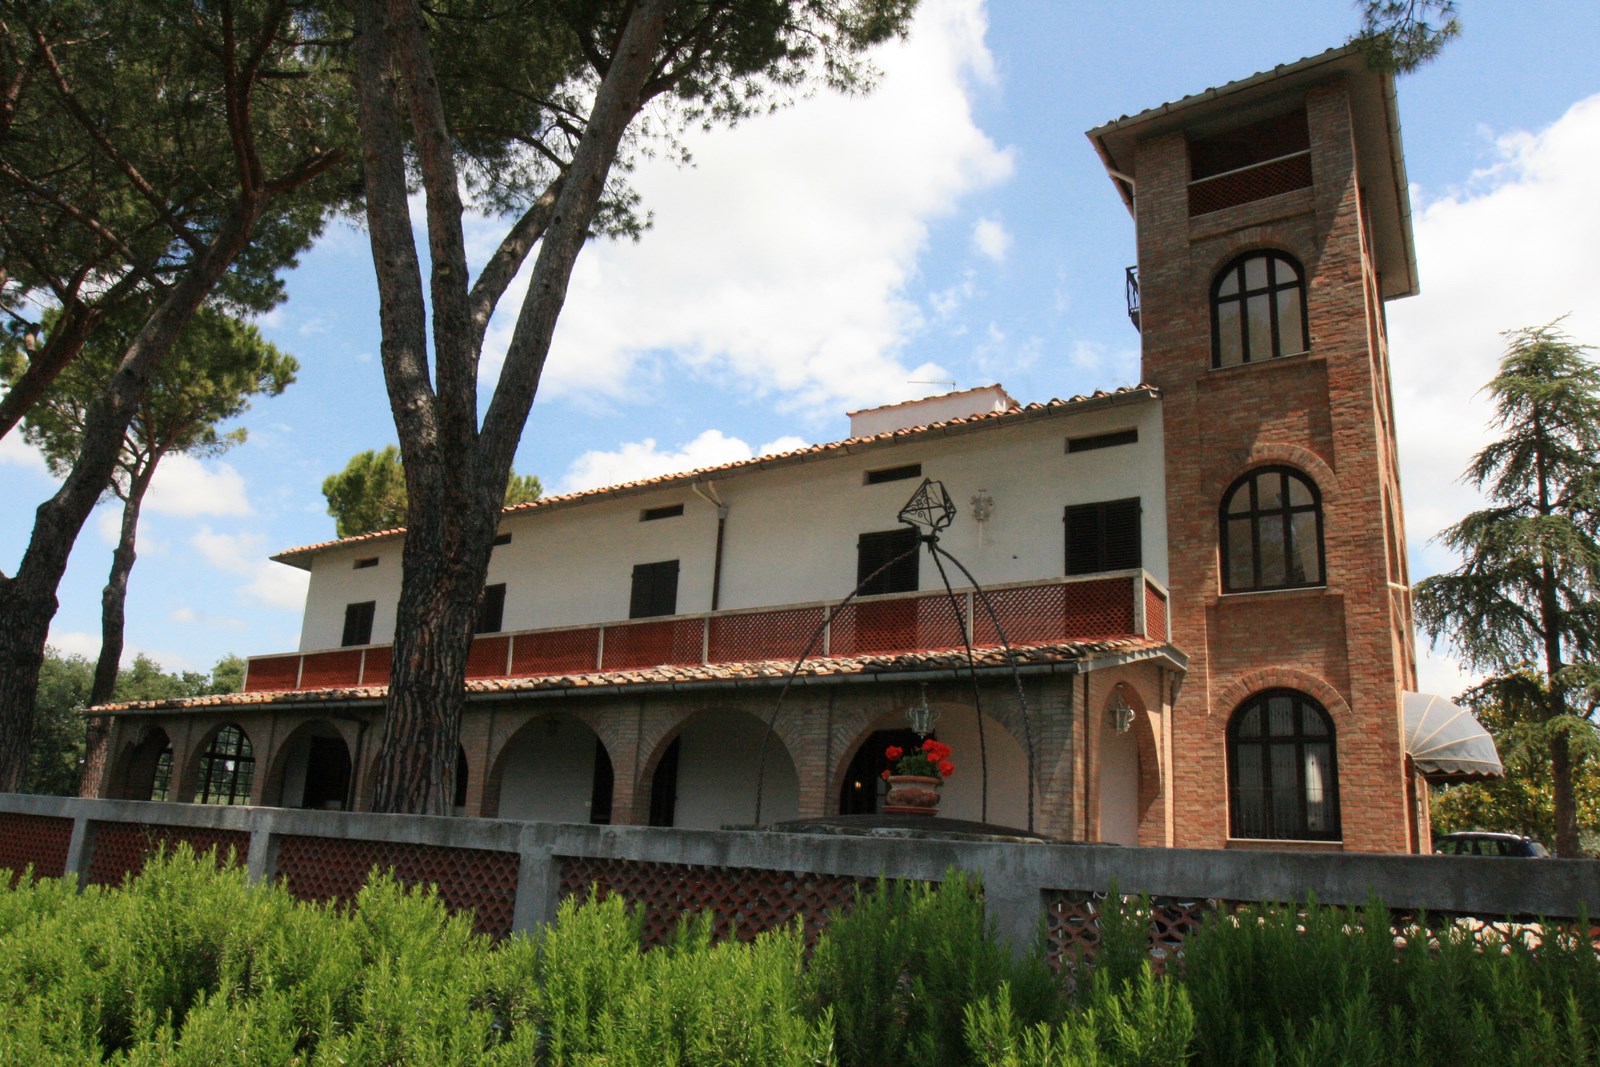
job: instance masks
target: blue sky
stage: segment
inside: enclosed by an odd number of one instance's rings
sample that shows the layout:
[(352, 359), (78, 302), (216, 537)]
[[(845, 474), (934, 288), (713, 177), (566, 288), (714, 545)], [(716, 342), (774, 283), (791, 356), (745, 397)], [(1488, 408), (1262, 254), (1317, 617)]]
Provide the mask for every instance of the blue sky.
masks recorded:
[[(568, 490), (847, 436), (846, 411), (927, 393), (997, 381), (1024, 403), (1135, 382), (1139, 338), (1125, 316), (1122, 269), (1134, 260), (1133, 225), (1082, 132), (1103, 122), (1341, 44), (1356, 24), (1345, 2), (1164, 3), (926, 0), (911, 40), (882, 54), (879, 90), (867, 98), (810, 97), (781, 113), (691, 140), (694, 168), (644, 161), (635, 177), (656, 224), (639, 242), (594, 244), (583, 253), (541, 392), (518, 453), (517, 470), (538, 473), (549, 491)], [(1572, 334), (1600, 342), (1600, 205), (1592, 192), (1600, 155), (1600, 23), (1591, 2), (1462, 2), (1465, 33), (1434, 63), (1400, 82), (1401, 123), (1416, 222), (1422, 294), (1389, 307), (1413, 579), (1450, 565), (1429, 537), (1474, 504), (1455, 479), (1485, 435), (1486, 409), (1474, 393), (1491, 375), (1503, 330), (1567, 315)], [(265, 333), (302, 363), (299, 383), (240, 419), (250, 441), (216, 461), (168, 461), (146, 510), (128, 605), (128, 644), (172, 668), (205, 669), (221, 655), (278, 652), (297, 646), (304, 574), (266, 561), (270, 553), (333, 536), (319, 484), (355, 452), (395, 441), (377, 362), (376, 300), (364, 234), (335, 225), (289, 279), (290, 300), (263, 321)], [(78, 541), (51, 636), (56, 647), (93, 655), (115, 513), (102, 507)], [(22, 554), (34, 507), (54, 490), (40, 460), (12, 436), (0, 443), (0, 570), (11, 571)], [(1462, 676), (1446, 658), (1429, 659), (1422, 688), (1453, 693)], [(481, 252), (499, 237), (495, 220), (477, 220), (468, 237)], [(495, 320), (485, 378), (493, 379), (496, 333), (509, 329), (514, 304)]]

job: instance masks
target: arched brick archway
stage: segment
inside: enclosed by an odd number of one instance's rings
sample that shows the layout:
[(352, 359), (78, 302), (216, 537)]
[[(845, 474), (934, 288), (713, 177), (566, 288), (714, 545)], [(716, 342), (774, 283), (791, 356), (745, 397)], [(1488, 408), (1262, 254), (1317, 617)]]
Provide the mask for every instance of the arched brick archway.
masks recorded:
[[(640, 767), (635, 807), (642, 808), (639, 821), (688, 828), (715, 828), (731, 824), (749, 824), (756, 816), (756, 785), (764, 738), (768, 737), (767, 720), (742, 708), (720, 706), (687, 712), (656, 734)], [(765, 742), (765, 768), (759, 774), (762, 784), (761, 822), (766, 825), (798, 816), (802, 781), (787, 726), (782, 721)]]
[[(104, 794), (109, 799), (155, 800), (177, 800), (172, 794), (173, 749), (171, 740), (165, 730), (158, 726), (140, 726), (120, 747), (114, 756), (111, 770), (107, 777), (108, 787)], [(163, 786), (160, 796), (156, 795), (157, 785)]]
[(344, 810), (351, 802), (354, 767), (350, 734), (354, 728), (348, 730), (328, 719), (314, 718), (301, 722), (279, 741), (268, 759), (260, 794), (262, 803), (269, 806), (302, 807), (324, 810)]
[(482, 813), (487, 817), (556, 822), (611, 823), (614, 791), (614, 764), (608, 747), (598, 733), (580, 717), (563, 713), (547, 713), (531, 716), (498, 746), (487, 774)]

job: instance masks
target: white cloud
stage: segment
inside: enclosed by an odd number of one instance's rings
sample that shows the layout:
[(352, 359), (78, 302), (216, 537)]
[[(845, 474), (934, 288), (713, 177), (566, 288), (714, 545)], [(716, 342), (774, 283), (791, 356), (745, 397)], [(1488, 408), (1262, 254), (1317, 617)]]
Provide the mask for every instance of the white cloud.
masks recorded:
[(252, 513), (242, 476), (229, 464), (215, 461), (207, 463), (187, 455), (178, 454), (165, 457), (159, 465), (143, 507), (150, 512), (188, 517), (204, 515), (248, 515)]
[(44, 476), (49, 477), (48, 467), (42, 454), (39, 450), (26, 443), (20, 430), (15, 429), (0, 439), (0, 465), (16, 466)]
[[(59, 631), (52, 629), (48, 638), (48, 646), (63, 656), (79, 655), (93, 662), (98, 659), (101, 645), (101, 634), (78, 631)], [(125, 641), (120, 662), (122, 668), (130, 668), (137, 657), (142, 654), (168, 672), (198, 669), (191, 659), (182, 653), (156, 650)]]
[[(1413, 189), (1416, 240), (1423, 296), (1391, 305), (1388, 311), (1398, 437), (1414, 580), (1453, 567), (1456, 562), (1441, 546), (1427, 543), (1436, 533), (1482, 504), (1477, 494), (1458, 480), (1474, 453), (1490, 440), (1490, 406), (1480, 390), (1493, 376), (1504, 347), (1503, 330), (1543, 324), (1570, 312), (1564, 328), (1579, 341), (1600, 344), (1600, 200), (1593, 193), (1594, 161), (1600, 157), (1600, 99), (1600, 94), (1577, 103), (1560, 119), (1543, 131), (1506, 133), (1494, 142), (1500, 160), (1463, 188), (1432, 198)], [(1444, 655), (1418, 665), (1434, 673), (1434, 692), (1449, 694), (1465, 675)]]
[[(676, 450), (660, 451), (654, 439), (626, 443), (614, 451), (589, 451), (579, 456), (561, 479), (560, 492), (569, 493), (751, 459), (758, 453), (741, 439), (726, 436), (720, 430), (708, 429)], [(807, 442), (797, 437), (783, 437), (761, 446), (760, 456), (804, 447)]]
[(255, 533), (227, 534), (215, 533), (206, 525), (190, 538), (190, 543), (208, 563), (220, 570), (249, 579), (238, 589), (246, 598), (266, 606), (298, 610), (304, 606), (309, 574), (296, 568), (269, 561), (265, 537)]
[[(632, 177), (655, 217), (655, 228), (638, 243), (602, 242), (586, 250), (577, 265), (541, 391), (546, 396), (594, 391), (622, 397), (643, 388), (649, 361), (669, 354), (675, 368), (725, 379), (759, 394), (774, 390), (807, 409), (828, 411), (904, 400), (919, 392), (907, 379), (950, 377), (938, 366), (905, 367), (902, 347), (924, 326), (922, 313), (907, 293), (932, 221), (953, 212), (963, 196), (1009, 177), (1013, 156), (992, 143), (974, 121), (968, 94), (994, 76), (984, 41), (985, 23), (979, 0), (935, 0), (923, 6), (909, 41), (883, 49), (876, 60), (884, 75), (872, 95), (846, 98), (822, 92), (776, 114), (689, 138), (696, 165), (682, 169), (664, 160), (645, 160)], [(498, 356), (510, 337), (513, 306), (495, 320), (485, 352)]]
[(996, 262), (1003, 262), (1013, 240), (1001, 222), (988, 218), (981, 218), (975, 225), (973, 235), (973, 244), (977, 251), (984, 256)]

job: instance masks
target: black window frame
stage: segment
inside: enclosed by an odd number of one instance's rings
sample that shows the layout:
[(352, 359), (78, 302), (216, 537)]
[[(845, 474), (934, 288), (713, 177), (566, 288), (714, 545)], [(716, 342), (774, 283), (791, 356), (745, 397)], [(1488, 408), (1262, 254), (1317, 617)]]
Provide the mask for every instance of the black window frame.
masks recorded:
[[(1215, 276), (1210, 289), (1210, 309), (1212, 344), (1212, 367), (1216, 369), (1253, 364), (1309, 351), (1310, 342), (1305, 272), (1298, 260), (1284, 252), (1273, 249), (1257, 249), (1235, 257)], [(1265, 297), (1269, 320), (1268, 333), (1271, 351), (1264, 354), (1252, 352), (1249, 311), (1252, 297)], [(1302, 346), (1291, 351), (1284, 351), (1284, 330), (1281, 322), (1280, 293), (1298, 293), (1299, 325)], [(1238, 304), (1239, 359), (1225, 361), (1222, 340), (1221, 309), (1223, 304)], [(1252, 289), (1247, 284), (1248, 266), (1256, 260), (1266, 260), (1266, 284)], [(1220, 292), (1231, 277), (1236, 283), (1234, 292), (1224, 295)], [(1280, 268), (1286, 268), (1294, 276), (1289, 280), (1279, 280)]]
[(504, 611), (507, 583), (495, 583), (484, 586), (480, 594), (475, 630), (476, 634), (495, 633), (503, 630)]
[(922, 477), (922, 467), (921, 462), (865, 471), (863, 478), (863, 485), (874, 485)]
[[(1316, 483), (1301, 470), (1286, 465), (1271, 465), (1251, 469), (1233, 481), (1224, 493), (1218, 510), (1220, 579), (1222, 591), (1226, 594), (1323, 587), (1327, 584), (1325, 545), (1325, 522), (1320, 491)], [(1316, 575), (1302, 580), (1290, 581), (1291, 561), (1299, 560), (1298, 545), (1294, 516), (1314, 514), (1316, 545)], [(1231, 524), (1248, 521), (1250, 532), (1250, 582), (1237, 586), (1233, 579)], [(1282, 543), (1278, 546), (1284, 565), (1284, 581), (1273, 583), (1262, 579), (1264, 557), (1262, 531), (1270, 519), (1282, 533)], [(1276, 507), (1262, 507), (1260, 479), (1266, 476), (1280, 477), (1279, 498), (1284, 503)], [(1290, 480), (1302, 484), (1310, 498), (1310, 504), (1291, 504)], [(1250, 493), (1247, 510), (1240, 512), (1229, 512), (1235, 494), (1247, 487)]]
[(644, 522), (658, 521), (675, 517), (681, 517), (684, 513), (684, 505), (681, 503), (641, 509), (639, 521)]
[(675, 615), (677, 611), (677, 591), (680, 568), (678, 559), (635, 564), (632, 573), (629, 612), (630, 620)]
[(247, 733), (234, 722), (221, 727), (212, 738), (200, 761), (195, 800), (198, 804), (240, 805), (250, 803), (255, 771), (255, 757)]
[(341, 640), (341, 647), (361, 646), (371, 644), (375, 615), (376, 601), (364, 601), (347, 604)]
[[(1319, 702), (1299, 690), (1279, 688), (1258, 692), (1239, 705), (1230, 718), (1227, 730), (1227, 760), (1230, 837), (1237, 839), (1321, 841), (1342, 841), (1336, 726), (1331, 716)], [(1325, 809), (1320, 816), (1321, 828), (1311, 827), (1311, 802), (1307, 780), (1307, 750), (1325, 747), (1327, 781), (1323, 783)], [(1259, 811), (1252, 812), (1242, 796), (1241, 762), (1247, 750), (1257, 750), (1256, 759), (1263, 783)], [(1269, 709), (1273, 700), (1290, 699), (1296, 722), (1292, 732), (1272, 733)], [(1274, 781), (1278, 765), (1272, 757), (1275, 750), (1288, 750), (1293, 781)], [(1305, 729), (1308, 714), (1321, 721), (1321, 732)], [(1252, 710), (1256, 712), (1257, 733), (1244, 734)]]
[(857, 595), (877, 595), (918, 591), (920, 587), (920, 552), (915, 550), (921, 542), (917, 530), (907, 525), (889, 530), (867, 532), (858, 535), (857, 552)]
[(1107, 448), (1138, 443), (1138, 428), (1134, 427), (1085, 436), (1067, 438), (1065, 448), (1066, 454), (1075, 454)]
[[(1064, 539), (1064, 574), (1073, 576), (1142, 568), (1142, 498), (1134, 497), (1107, 501), (1098, 501), (1066, 506), (1063, 515)], [(1127, 535), (1131, 524), (1131, 538)]]

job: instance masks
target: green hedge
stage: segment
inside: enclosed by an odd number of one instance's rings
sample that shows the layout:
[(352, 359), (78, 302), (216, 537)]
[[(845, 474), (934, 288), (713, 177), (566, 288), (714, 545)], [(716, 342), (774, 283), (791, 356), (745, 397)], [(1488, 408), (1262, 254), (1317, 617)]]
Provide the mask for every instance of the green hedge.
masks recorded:
[(1258, 1064), (1600, 1064), (1600, 962), (1584, 938), (1549, 931), (1542, 944), (1478, 945), (1458, 928), (1396, 946), (1386, 909), (1262, 908), (1211, 921), (1189, 939), (1179, 977), (1154, 978), (1144, 957), (1149, 905), (1137, 901), (1105, 914), (1096, 966), (1079, 961), (1055, 973), (1036, 952), (1015, 957), (984, 921), (980, 885), (953, 872), (941, 887), (882, 882), (836, 919), (808, 959), (798, 928), (713, 944), (709, 921), (685, 922), (670, 946), (643, 951), (640, 918), (616, 899), (565, 902), (556, 922), (536, 935), (494, 942), (473, 934), (469, 917), (449, 915), (436, 897), (376, 876), (351, 908), (311, 905), (181, 849), (117, 890), (46, 880), (0, 892), (0, 1064), (515, 1064), (639, 1067), (766, 1065), (1065, 1067), (1069, 1065)]

